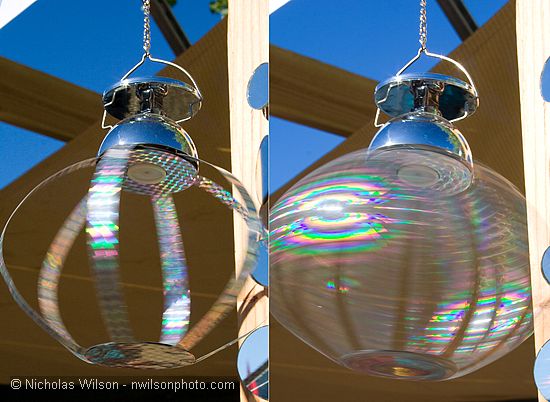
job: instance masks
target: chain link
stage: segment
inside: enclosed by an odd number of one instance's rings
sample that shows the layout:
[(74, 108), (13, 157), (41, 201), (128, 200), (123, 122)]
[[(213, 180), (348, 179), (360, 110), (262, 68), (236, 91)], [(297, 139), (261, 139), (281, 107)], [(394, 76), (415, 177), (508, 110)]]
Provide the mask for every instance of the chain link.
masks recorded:
[(149, 56), (150, 54), (151, 39), (150, 24), (150, 0), (142, 0), (144, 17), (144, 24), (143, 45), (143, 49), (145, 53), (145, 56)]
[(427, 13), (426, 15), (427, 0), (420, 0), (420, 7), (419, 30), (419, 41), (421, 45), (421, 50), (426, 50), (427, 36)]

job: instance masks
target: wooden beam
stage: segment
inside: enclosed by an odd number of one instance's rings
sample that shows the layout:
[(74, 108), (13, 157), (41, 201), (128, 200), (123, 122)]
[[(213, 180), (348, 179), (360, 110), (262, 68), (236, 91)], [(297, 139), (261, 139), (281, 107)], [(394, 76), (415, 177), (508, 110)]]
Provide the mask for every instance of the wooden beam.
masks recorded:
[[(480, 107), (474, 115), (458, 123), (457, 126), (465, 136), (471, 147), (474, 159), (490, 166), (508, 179), (523, 191), (523, 156), (521, 150), (521, 130), (519, 104), (518, 72), (515, 39), (515, 12), (513, 4), (509, 2), (495, 16), (450, 54), (452, 58), (461, 62), (468, 70), (474, 79), (480, 96)], [(316, 168), (341, 155), (358, 149), (367, 147), (376, 131), (372, 124), (374, 112), (364, 117), (362, 127), (332, 151), (313, 164), (272, 194), (271, 201), (275, 202), (282, 193), (298, 180)], [(448, 63), (440, 63), (433, 68), (434, 72), (451, 75), (464, 79), (456, 69)], [(374, 104), (371, 92), (364, 94), (367, 102)]]
[[(230, 0), (228, 12), (228, 31), (227, 36), (228, 56), (229, 98), (232, 173), (239, 178), (255, 199), (259, 211), (263, 192), (261, 174), (261, 166), (258, 162), (261, 141), (268, 135), (268, 121), (262, 110), (255, 110), (248, 103), (248, 83), (257, 67), (269, 61), (269, 7), (268, 0), (258, 0), (251, 2), (236, 0)], [(268, 307), (267, 294), (262, 286), (249, 278), (238, 298), (237, 306), (240, 337), (260, 326), (268, 324)], [(239, 269), (246, 255), (248, 245), (246, 224), (239, 215), (235, 215), (234, 225), (236, 276), (240, 273)], [(241, 387), (241, 401), (248, 401), (252, 396)]]
[[(192, 299), (192, 324), (212, 306), (212, 298), (201, 295), (219, 295), (234, 269), (233, 215), (212, 197), (195, 188), (174, 197), (181, 223), (192, 294), (200, 295)], [(121, 234), (121, 275), (132, 324), (141, 339), (157, 341), (162, 311), (162, 297), (158, 248), (151, 206), (147, 197), (124, 193), (120, 220)], [(37, 274), (50, 242), (70, 211), (88, 189), (91, 171), (75, 172), (32, 196), (14, 220), (7, 234), (5, 246), (6, 261), (17, 285), (33, 304), (36, 299)], [(189, 70), (199, 84), (206, 101), (197, 116), (182, 125), (194, 140), (201, 158), (231, 170), (227, 62), (227, 23), (225, 19), (174, 61)], [(49, 375), (53, 372), (59, 375), (112, 375), (112, 371), (81, 362), (66, 351), (35, 325), (11, 299), (5, 286), (0, 283), (0, 320), (4, 323), (0, 336), (0, 354), (4, 362), (0, 367), (0, 382), (7, 383), (13, 375)], [(68, 327), (82, 344), (90, 345), (109, 338), (101, 336), (103, 328), (92, 281), (76, 279), (90, 276), (85, 245), (82, 237), (74, 247), (64, 269), (60, 289), (61, 310)], [(0, 191), (0, 221), (2, 225), (15, 206), (38, 182), (74, 162), (95, 156), (106, 131), (100, 128), (101, 113), (97, 113), (95, 122), (55, 153)], [(195, 366), (175, 371), (176, 375), (219, 376), (236, 377), (236, 347), (231, 347)], [(192, 351), (199, 357), (235, 338), (237, 334), (237, 313), (227, 318)], [(170, 68), (159, 73), (164, 76), (186, 80), (177, 70)], [(120, 375), (136, 375), (135, 371), (121, 370)], [(14, 264), (29, 269), (10, 269)], [(203, 174), (210, 174), (205, 166)]]
[(271, 115), (321, 130), (348, 137), (362, 127), (370, 116), (374, 116), (375, 108), (372, 99), (377, 82), (330, 65), (272, 45), (270, 49), (270, 111)]
[[(322, 130), (344, 136), (348, 136), (359, 129), (375, 110), (371, 98), (377, 82), (275, 46), (271, 44), (270, 51), (271, 74), (270, 79), (270, 112), (274, 116)], [(99, 94), (7, 59), (0, 57), (0, 74), (3, 78), (0, 82), (0, 120), (19, 127), (65, 141), (69, 141), (84, 131), (95, 122), (102, 112), (101, 98)]]
[(34, 131), (64, 141), (68, 141), (84, 131), (95, 122), (102, 112), (101, 98), (99, 94), (68, 82), (1, 57), (0, 59), (0, 120), (28, 130)]
[[(348, 400), (363, 400), (366, 394), (370, 400), (381, 401), (406, 400), (410, 402), (461, 401), (465, 400), (480, 401), (528, 400), (537, 396), (532, 377), (532, 370), (534, 359), (532, 338), (506, 356), (474, 373), (451, 381), (418, 383), (374, 378), (352, 372), (336, 365), (303, 343), (272, 319), (270, 350), (272, 400), (340, 400), (344, 388)], [(471, 145), (474, 159), (483, 161), (505, 176), (521, 189), (523, 188), (523, 166), (515, 28), (515, 5), (512, 1), (450, 55), (464, 64), (475, 80), (481, 96), (480, 108), (473, 116), (460, 123), (459, 127)], [(367, 117), (362, 127), (337, 147), (291, 181), (285, 188), (315, 168), (348, 152), (367, 147), (376, 130)], [(436, 67), (436, 71), (460, 76), (445, 63)], [(274, 204), (284, 189), (272, 195), (271, 200)], [(542, 179), (546, 183), (550, 176), (547, 172)], [(545, 23), (541, 14), (540, 23)], [(527, 66), (531, 68), (529, 63), (521, 63)], [(546, 169), (550, 163), (546, 159)], [(540, 264), (540, 259), (533, 263)]]
[[(521, 115), (524, 161), (525, 186), (528, 210), (529, 252), (530, 252), (532, 296), (534, 312), (534, 331), (536, 353), (550, 338), (550, 286), (542, 275), (541, 264), (543, 254), (550, 244), (550, 104), (544, 101), (541, 91), (541, 77), (546, 62), (550, 55), (550, 3), (546, 0), (518, 0), (516, 6), (517, 47), (521, 106)], [(539, 394), (539, 402), (547, 401), (543, 396)]]
[(181, 54), (191, 46), (191, 43), (175, 17), (170, 5), (168, 4), (167, 0), (151, 0), (151, 14), (167, 42), (176, 56)]
[(467, 8), (463, 0), (437, 0), (438, 3), (456, 32), (461, 39), (465, 40), (477, 30), (478, 26)]

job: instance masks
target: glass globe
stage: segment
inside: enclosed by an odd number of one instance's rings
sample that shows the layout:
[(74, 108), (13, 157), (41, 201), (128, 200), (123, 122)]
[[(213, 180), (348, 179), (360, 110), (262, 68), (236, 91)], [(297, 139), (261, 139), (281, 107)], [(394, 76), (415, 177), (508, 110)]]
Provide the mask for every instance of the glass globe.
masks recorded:
[[(29, 192), (12, 212), (0, 233), (0, 273), (16, 303), (44, 330), (77, 357), (88, 363), (113, 368), (158, 369), (173, 369), (195, 364), (234, 344), (236, 340), (198, 358), (190, 351), (233, 310), (240, 292), (256, 264), (261, 224), (252, 199), (240, 181), (225, 169), (200, 159), (192, 139), (178, 123), (193, 117), (200, 107), (203, 98), (197, 88), (176, 80), (156, 77), (124, 79), (104, 93), (105, 118), (107, 113), (120, 120), (115, 126), (103, 126), (110, 129), (103, 141), (97, 156), (71, 165), (45, 179)], [(238, 268), (238, 275), (229, 281), (209, 310), (191, 326), (191, 298), (189, 277), (184, 245), (173, 195), (193, 187), (202, 189), (241, 217), (245, 235), (242, 240), (246, 253)], [(66, 219), (53, 240), (40, 269), (37, 291), (40, 313), (34, 309), (19, 292), (4, 261), (3, 244), (9, 223), (18, 210), (33, 193), (57, 179), (80, 169), (95, 167), (89, 190)], [(123, 191), (147, 197), (152, 208), (159, 253), (163, 291), (162, 326), (159, 341), (144, 341), (135, 336), (120, 279), (120, 219), (121, 201)], [(86, 244), (101, 316), (110, 339), (82, 347), (73, 337), (63, 322), (59, 304), (59, 285), (65, 263), (82, 230), (86, 231)], [(212, 169), (230, 184), (234, 194), (199, 173), (199, 165)], [(180, 68), (193, 83), (192, 77)], [(128, 213), (136, 212), (134, 206)], [(207, 208), (203, 213), (212, 214)]]
[[(441, 380), (459, 377), (483, 367), (509, 352), (523, 342), (532, 333), (532, 320), (525, 198), (513, 185), (497, 173), (478, 163), (473, 164), (473, 178), (463, 177), (469, 184), (464, 192), (445, 191), (445, 180), (456, 186), (458, 176), (432, 177), (436, 169), (429, 171), (430, 163), (435, 166), (446, 157), (444, 153), (409, 147), (379, 151), (361, 150), (341, 157), (319, 168), (298, 182), (274, 205), (270, 219), (270, 277), (271, 313), (288, 329), (305, 342), (336, 362), (351, 369), (377, 376), (413, 380)], [(423, 167), (405, 171), (404, 166)]]

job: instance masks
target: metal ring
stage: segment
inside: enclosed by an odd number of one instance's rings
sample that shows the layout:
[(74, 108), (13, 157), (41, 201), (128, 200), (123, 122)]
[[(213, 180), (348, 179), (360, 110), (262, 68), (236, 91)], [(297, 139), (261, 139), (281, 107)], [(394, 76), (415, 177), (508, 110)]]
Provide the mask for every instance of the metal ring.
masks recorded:
[(64, 334), (53, 327), (34, 309), (31, 307), (18, 290), (6, 266), (3, 254), (3, 248), (4, 238), (9, 224), (19, 209), (33, 193), (52, 181), (60, 177), (82, 168), (91, 167), (96, 164), (96, 158), (91, 158), (80, 162), (75, 163), (48, 177), (33, 188), (20, 202), (14, 209), (8, 218), (0, 235), (0, 273), (3, 277), (14, 300), (19, 306), (35, 323), (77, 357), (84, 361), (89, 362), (84, 356), (85, 349), (73, 340), (72, 337), (66, 338)]
[(193, 325), (180, 341), (177, 345), (187, 350), (190, 350), (227, 316), (233, 309), (236, 304), (236, 298), (246, 280), (255, 267), (258, 251), (258, 239), (260, 235), (262, 226), (253, 201), (251, 196), (238, 179), (229, 172), (222, 168), (199, 159), (187, 156), (186, 158), (209, 166), (220, 172), (228, 182), (234, 186), (244, 201), (244, 205), (238, 204), (242, 207), (234, 209), (241, 214), (248, 227), (248, 247), (246, 255), (239, 272), (239, 276), (231, 278), (221, 294), (206, 314), (197, 323)]

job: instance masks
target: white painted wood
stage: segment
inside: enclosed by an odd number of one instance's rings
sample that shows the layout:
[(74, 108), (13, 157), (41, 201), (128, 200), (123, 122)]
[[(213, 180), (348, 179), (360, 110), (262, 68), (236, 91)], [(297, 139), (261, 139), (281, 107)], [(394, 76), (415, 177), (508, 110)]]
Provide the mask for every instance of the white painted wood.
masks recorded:
[(0, 0), (0, 29), (2, 28), (14, 19), (37, 0)]
[[(544, 343), (550, 339), (550, 286), (543, 277), (541, 269), (541, 262), (544, 251), (550, 246), (550, 103), (545, 102), (541, 93), (541, 76), (546, 61), (550, 55), (550, 2), (546, 0), (516, 0), (516, 24), (522, 131), (524, 164), (525, 184), (528, 212), (529, 245), (531, 264), (531, 279), (534, 316), (535, 347), (537, 352)], [(539, 393), (539, 402), (547, 401)]]
[[(261, 176), (261, 172), (258, 168), (258, 161), (260, 145), (263, 139), (268, 133), (268, 121), (262, 110), (255, 110), (248, 104), (247, 95), (248, 83), (256, 67), (269, 61), (269, 7), (268, 0), (258, 0), (252, 1), (230, 0), (228, 14), (228, 65), (231, 151), (231, 169), (233, 174), (240, 179), (247, 189), (260, 200), (263, 192)], [(268, 324), (268, 299), (263, 287), (250, 278), (238, 298), (237, 309), (239, 316), (239, 335), (243, 335), (259, 326)], [(236, 266), (239, 267), (244, 258), (247, 249), (246, 228), (241, 218), (235, 214), (234, 225)], [(241, 389), (241, 400), (247, 401), (247, 394)]]

